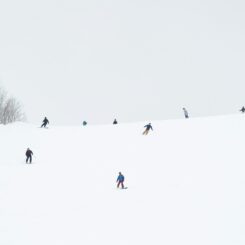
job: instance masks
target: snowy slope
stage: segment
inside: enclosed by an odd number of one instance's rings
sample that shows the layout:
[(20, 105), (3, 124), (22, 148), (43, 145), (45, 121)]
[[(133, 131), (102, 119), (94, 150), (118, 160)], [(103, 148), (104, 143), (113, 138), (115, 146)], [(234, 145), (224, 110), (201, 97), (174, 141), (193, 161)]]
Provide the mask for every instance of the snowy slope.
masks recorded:
[[(243, 149), (245, 144), (245, 118), (240, 115), (183, 120), (176, 120), (152, 122), (154, 130), (147, 136), (142, 135), (144, 123), (102, 126), (72, 127), (52, 127), (41, 130), (38, 126), (19, 123), (0, 127), (0, 241), (0, 245), (123, 245), (150, 245), (198, 245), (245, 245), (245, 158)], [(119, 170), (125, 175), (127, 190), (118, 190), (115, 183)], [(30, 165), (25, 164), (25, 151), (28, 146), (34, 151), (34, 163)]]

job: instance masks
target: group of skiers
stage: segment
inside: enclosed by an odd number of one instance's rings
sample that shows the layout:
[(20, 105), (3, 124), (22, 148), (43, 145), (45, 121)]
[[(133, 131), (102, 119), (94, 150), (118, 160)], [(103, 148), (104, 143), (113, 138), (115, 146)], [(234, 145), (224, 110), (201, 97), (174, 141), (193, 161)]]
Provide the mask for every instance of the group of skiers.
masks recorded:
[[(33, 152), (28, 148), (26, 151), (26, 163), (32, 163), (32, 158)], [(148, 135), (148, 134), (150, 130), (154, 131), (153, 130), (151, 123), (149, 123), (143, 127), (146, 128), (143, 133), (143, 135)], [(46, 128), (49, 123), (49, 121), (46, 116), (42, 122), (41, 128)], [(189, 118), (189, 116), (187, 111), (184, 107), (183, 109), (185, 117), (185, 118)], [(118, 123), (117, 119), (114, 119), (113, 124), (114, 125), (118, 124)], [(83, 126), (86, 126), (87, 124), (87, 122), (85, 121), (83, 121)], [(245, 112), (245, 108), (244, 107), (240, 110), (243, 112)], [(123, 186), (123, 181), (118, 183), (118, 184)], [(120, 178), (124, 178), (123, 176), (119, 174)]]
[[(120, 185), (122, 189), (125, 189), (124, 183), (124, 179), (125, 179), (121, 172), (119, 172), (119, 173), (116, 183), (117, 181), (117, 188), (120, 188)], [(26, 153), (26, 163), (29, 164), (27, 163), (31, 164), (32, 162), (32, 157), (33, 153), (31, 149), (30, 151), (30, 148), (27, 148)], [(152, 123), (149, 123), (143, 127), (146, 129), (144, 130), (143, 135), (148, 135), (149, 131), (152, 130), (153, 132), (153, 128), (151, 124)], [(49, 121), (46, 116), (42, 122), (41, 128), (46, 128), (49, 123)], [(184, 107), (183, 109), (185, 117), (185, 118), (189, 118), (189, 116), (187, 111)], [(117, 119), (114, 119), (113, 124), (114, 125), (118, 124), (118, 123)], [(83, 121), (83, 126), (86, 126), (87, 124), (87, 122), (85, 121)], [(241, 111), (244, 113), (245, 112), (245, 108), (243, 107)]]
[[(46, 128), (47, 124), (49, 124), (49, 121), (46, 116), (42, 122), (41, 128), (44, 128), (42, 127)], [(146, 129), (143, 133), (145, 135), (147, 135), (150, 129), (153, 130), (150, 124), (150, 123), (146, 125), (146, 127), (145, 125)], [(187, 110), (185, 109), (187, 108), (182, 108), (184, 113), (185, 118), (187, 119), (189, 118), (189, 114)], [(244, 106), (239, 110), (243, 113), (245, 113), (245, 108)], [(114, 125), (118, 124), (118, 123), (117, 119), (114, 119), (113, 124)], [(83, 126), (86, 126), (87, 125), (87, 121), (83, 121)]]
[[(32, 162), (32, 158), (33, 152), (29, 149), (31, 148), (27, 148), (25, 155), (26, 155), (26, 162), (28, 165), (28, 161), (30, 165)], [(49, 124), (49, 121), (46, 116), (42, 122), (41, 128), (44, 128), (42, 127), (46, 128), (47, 124)]]
[[(126, 189), (124, 185), (124, 182), (125, 178), (120, 171), (119, 174), (117, 178), (117, 188), (120, 188), (120, 185), (122, 189)], [(28, 148), (27, 147), (26, 154), (26, 163), (32, 164), (32, 158), (33, 152)], [(153, 128), (151, 124), (152, 123), (149, 123), (143, 127), (146, 129), (143, 131), (143, 135), (148, 135), (149, 131), (152, 130), (153, 132)], [(49, 120), (45, 117), (42, 123), (41, 128), (46, 128), (47, 124), (49, 124)], [(188, 119), (189, 117), (188, 111), (184, 108), (181, 109), (183, 109), (185, 118)], [(240, 111), (243, 113), (245, 113), (245, 107), (243, 106)], [(113, 122), (114, 125), (118, 124), (117, 120), (115, 118)], [(83, 126), (86, 126), (87, 124), (87, 122), (85, 121), (83, 121)]]
[[(185, 108), (181, 108), (183, 109), (185, 118), (189, 118), (189, 116), (188, 112)], [(114, 125), (118, 124), (118, 123), (117, 119), (114, 119), (113, 124)], [(86, 126), (87, 124), (87, 122), (85, 121), (83, 121), (83, 126)], [(149, 131), (149, 129), (147, 129), (145, 135), (147, 135)], [(150, 129), (152, 129), (151, 127)], [(244, 109), (245, 111), (245, 108)]]
[[(114, 125), (119, 123), (117, 121), (115, 118), (113, 122)], [(87, 125), (87, 121), (83, 121), (83, 126), (86, 126)]]
[[(124, 184), (124, 179), (125, 179), (121, 172), (119, 172), (119, 174), (116, 183), (117, 181), (117, 188), (119, 188), (121, 186), (122, 189), (125, 189)], [(26, 162), (28, 165), (28, 161), (30, 165), (32, 162), (32, 158), (33, 152), (28, 148), (26, 151)]]

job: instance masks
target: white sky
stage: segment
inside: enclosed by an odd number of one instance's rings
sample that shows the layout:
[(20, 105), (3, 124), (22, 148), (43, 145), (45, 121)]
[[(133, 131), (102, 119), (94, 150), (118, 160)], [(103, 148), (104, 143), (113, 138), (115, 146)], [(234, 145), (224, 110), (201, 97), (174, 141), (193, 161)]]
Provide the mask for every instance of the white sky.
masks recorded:
[(46, 115), (52, 124), (80, 124), (84, 119), (91, 123), (111, 123), (115, 117), (120, 122), (176, 118), (183, 117), (182, 109), (183, 105), (189, 110), (190, 116), (203, 116), (237, 112), (245, 102), (244, 92), (245, 86), (245, 1), (208, 0), (204, 1), (192, 0), (171, 0), (165, 1), (147, 0), (126, 0), (122, 1), (112, 0), (44, 0), (40, 1), (26, 0), (9, 0), (0, 2), (0, 80), (2, 85), (22, 102), (29, 122), (40, 123)]

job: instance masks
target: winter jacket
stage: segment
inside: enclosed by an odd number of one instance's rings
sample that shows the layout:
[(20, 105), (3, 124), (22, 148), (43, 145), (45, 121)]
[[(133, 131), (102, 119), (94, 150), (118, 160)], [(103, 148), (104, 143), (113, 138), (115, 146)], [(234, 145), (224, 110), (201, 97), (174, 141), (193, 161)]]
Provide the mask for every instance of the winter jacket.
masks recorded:
[(152, 126), (150, 125), (152, 124), (148, 124), (144, 126), (144, 128), (145, 126), (147, 130), (151, 130), (149, 129), (153, 130)]
[(124, 176), (123, 175), (119, 175), (117, 179), (117, 182), (123, 182), (124, 180)]
[(45, 124), (49, 124), (49, 122), (47, 118), (44, 118), (43, 123)]
[(34, 154), (33, 153), (31, 150), (27, 150), (26, 152), (26, 156), (30, 156)]

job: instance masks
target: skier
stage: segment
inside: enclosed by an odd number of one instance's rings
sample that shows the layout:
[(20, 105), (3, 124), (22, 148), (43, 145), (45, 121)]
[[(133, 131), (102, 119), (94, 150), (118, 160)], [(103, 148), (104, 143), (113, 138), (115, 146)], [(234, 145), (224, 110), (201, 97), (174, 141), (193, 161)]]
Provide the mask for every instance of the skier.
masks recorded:
[(153, 129), (151, 125), (151, 123), (148, 124), (144, 126), (146, 128), (144, 132), (143, 131), (143, 135), (148, 135), (148, 134), (151, 128), (152, 132), (153, 130)]
[(189, 117), (187, 110), (184, 108), (182, 108), (184, 112), (185, 118), (188, 119)]
[(116, 182), (118, 182), (117, 187), (118, 188), (119, 188), (121, 184), (121, 188), (124, 189), (124, 185), (123, 182), (124, 184), (124, 179), (125, 179), (123, 175), (122, 176), (121, 172), (119, 172), (119, 175)]
[(243, 106), (240, 111), (243, 113), (245, 112), (245, 107)]
[(41, 128), (44, 127), (45, 129), (48, 123), (49, 125), (49, 120), (45, 117), (43, 121), (43, 125), (42, 123)]
[(118, 124), (117, 120), (115, 119), (114, 118), (113, 124)]
[(86, 126), (87, 124), (87, 122), (85, 121), (83, 121), (83, 126)]
[(26, 156), (26, 162), (27, 164), (29, 159), (29, 163), (32, 163), (32, 158), (33, 152), (28, 148), (27, 147)]

